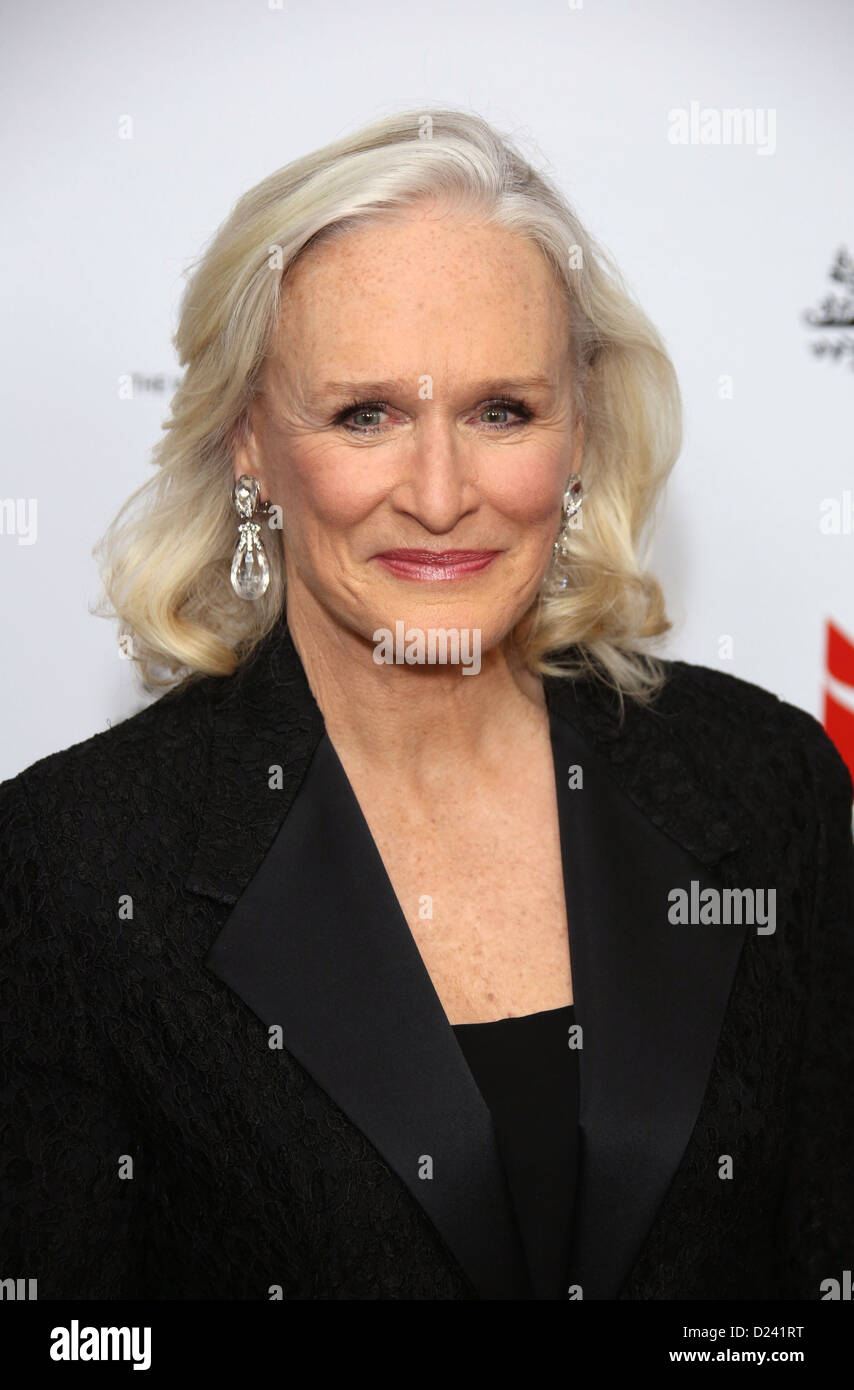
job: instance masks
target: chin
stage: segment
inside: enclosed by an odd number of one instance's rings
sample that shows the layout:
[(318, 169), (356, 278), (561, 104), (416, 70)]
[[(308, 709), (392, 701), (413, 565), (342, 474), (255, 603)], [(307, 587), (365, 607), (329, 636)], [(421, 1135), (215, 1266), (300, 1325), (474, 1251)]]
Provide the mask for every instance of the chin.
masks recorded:
[(398, 609), (385, 605), (367, 632), (361, 629), (371, 648), (371, 659), (378, 665), (402, 665), (435, 669), (458, 666), (471, 675), (478, 674), (489, 651), (501, 644), (511, 629), (493, 612), (483, 612), (469, 604), (443, 605), (422, 604), (401, 605)]

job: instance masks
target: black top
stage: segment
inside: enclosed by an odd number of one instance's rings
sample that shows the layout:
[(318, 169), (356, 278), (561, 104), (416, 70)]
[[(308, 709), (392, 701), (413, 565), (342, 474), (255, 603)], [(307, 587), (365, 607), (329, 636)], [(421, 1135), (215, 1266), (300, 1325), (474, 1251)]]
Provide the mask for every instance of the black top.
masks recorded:
[(578, 1053), (568, 1032), (575, 1022), (572, 1005), (529, 1015), (481, 1023), (454, 1025), (454, 1032), (473, 1075), (492, 1114), (499, 1149), (516, 1211), (536, 1299), (563, 1299), (567, 1298), (568, 1260), (577, 1167), (578, 1085)]

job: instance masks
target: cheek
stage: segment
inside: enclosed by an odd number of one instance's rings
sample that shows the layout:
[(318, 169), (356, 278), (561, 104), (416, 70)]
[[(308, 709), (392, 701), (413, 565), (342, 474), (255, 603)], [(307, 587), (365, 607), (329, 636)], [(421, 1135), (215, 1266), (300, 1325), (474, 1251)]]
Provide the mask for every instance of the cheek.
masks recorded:
[(327, 532), (344, 531), (359, 523), (379, 505), (388, 490), (388, 483), (380, 476), (377, 468), (365, 454), (364, 459), (337, 461), (325, 451), (313, 450), (292, 458), (290, 465), (281, 473), (280, 492), (286, 533), (289, 519), (301, 534), (309, 534), (314, 527)]
[(539, 449), (521, 450), (506, 469), (495, 475), (486, 494), (492, 505), (505, 516), (522, 526), (537, 526), (550, 527), (555, 524), (564, 485), (564, 458), (556, 451)]

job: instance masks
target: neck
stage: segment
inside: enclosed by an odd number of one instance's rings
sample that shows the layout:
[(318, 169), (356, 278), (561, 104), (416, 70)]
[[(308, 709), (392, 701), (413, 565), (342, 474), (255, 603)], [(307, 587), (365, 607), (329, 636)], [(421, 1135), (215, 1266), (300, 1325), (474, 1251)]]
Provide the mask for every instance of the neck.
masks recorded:
[(340, 754), (374, 771), (388, 770), (399, 775), (407, 768), (417, 773), (418, 768), (464, 770), (479, 754), (506, 748), (509, 736), (515, 741), (541, 728), (547, 715), (542, 681), (509, 654), (505, 643), (482, 652), (477, 675), (464, 675), (461, 665), (375, 664), (374, 644), (336, 622), (310, 595), (288, 603), (288, 627), (330, 738)]

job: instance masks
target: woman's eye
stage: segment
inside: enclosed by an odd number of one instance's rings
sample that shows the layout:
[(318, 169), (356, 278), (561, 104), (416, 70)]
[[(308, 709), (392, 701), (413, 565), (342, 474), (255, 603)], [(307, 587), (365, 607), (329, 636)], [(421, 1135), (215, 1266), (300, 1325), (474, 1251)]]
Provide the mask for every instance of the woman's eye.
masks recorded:
[(381, 426), (369, 417), (381, 417), (385, 412), (385, 408), (380, 405), (362, 405), (347, 408), (338, 418), (337, 423), (341, 423), (354, 432), (363, 433), (373, 433)]
[(489, 428), (505, 429), (517, 423), (523, 422), (530, 418), (530, 412), (521, 401), (497, 401), (484, 406), (480, 413), (481, 417), (491, 416), (496, 417), (514, 415), (518, 416), (521, 420), (495, 419), (485, 421)]

